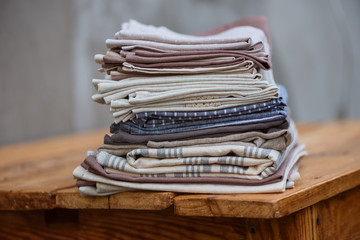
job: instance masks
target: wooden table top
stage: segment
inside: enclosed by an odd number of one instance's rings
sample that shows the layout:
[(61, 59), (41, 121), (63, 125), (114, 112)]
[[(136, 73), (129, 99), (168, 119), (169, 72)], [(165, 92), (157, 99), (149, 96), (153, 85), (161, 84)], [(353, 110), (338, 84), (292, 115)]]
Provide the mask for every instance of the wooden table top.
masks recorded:
[(72, 172), (81, 162), (85, 157), (88, 150), (95, 150), (101, 144), (107, 129), (69, 135), (48, 139), (0, 147), (0, 210), (21, 210), (61, 208), (82, 209), (86, 208), (107, 209), (161, 210), (173, 206), (177, 215), (192, 216), (241, 217), (248, 218), (275, 218), (282, 217), (348, 190), (360, 185), (360, 121), (340, 121), (340, 122), (297, 124), (300, 137), (299, 142), (307, 145), (306, 149), (309, 155), (301, 159), (300, 168), (301, 180), (297, 181), (294, 189), (290, 189), (283, 193), (265, 194), (230, 194), (226, 195), (196, 194), (183, 194), (168, 192), (132, 192), (120, 193), (106, 197), (81, 197), (75, 185), (75, 181), (72, 176)]

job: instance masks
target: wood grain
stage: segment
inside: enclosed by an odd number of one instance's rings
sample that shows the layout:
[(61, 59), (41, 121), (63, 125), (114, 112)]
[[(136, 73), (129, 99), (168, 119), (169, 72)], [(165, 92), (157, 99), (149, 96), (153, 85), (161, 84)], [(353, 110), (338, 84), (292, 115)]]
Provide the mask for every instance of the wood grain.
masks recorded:
[(53, 209), (55, 210), (37, 211), (3, 211), (0, 217), (0, 239), (160, 239), (207, 239), (211, 240), (222, 239), (246, 239), (246, 228), (245, 219), (193, 217), (184, 217), (173, 215), (173, 208), (161, 211), (112, 210), (79, 210)]
[(323, 200), (360, 185), (360, 122), (342, 122), (323, 124), (311, 124), (299, 126), (300, 138), (300, 142), (306, 144), (309, 155), (301, 160), (300, 168), (301, 180), (297, 182), (295, 188), (282, 193), (270, 194), (241, 194), (219, 195), (200, 194), (176, 196), (174, 200), (175, 212), (180, 215), (189, 216), (213, 216), (236, 217), (259, 218), (279, 218), (287, 215)]
[(167, 208), (173, 205), (173, 201), (175, 194), (171, 192), (148, 192), (144, 191), (142, 192), (125, 192), (116, 194), (109, 196), (109, 208), (114, 209), (127, 209), (148, 210), (162, 210)]
[(174, 215), (172, 208), (159, 211), (146, 211), (105, 209), (99, 210), (88, 209), (78, 210), (63, 209), (28, 211), (1, 211), (0, 218), (0, 239), (235, 239), (264, 240), (268, 239), (281, 240), (304, 240), (335, 239), (339, 240), (346, 239), (359, 239), (360, 233), (360, 222), (358, 218), (360, 211), (360, 206), (358, 200), (360, 196), (360, 186), (348, 191), (282, 218), (266, 219), (254, 219), (213, 217), (185, 217)]
[(252, 240), (262, 240), (266, 239), (287, 240), (289, 239), (294, 240), (307, 240), (314, 239), (313, 226), (314, 221), (311, 206), (300, 211), (288, 216), (282, 218), (276, 219), (247, 219), (247, 227), (249, 230), (247, 235), (247, 239)]
[(105, 129), (91, 132), (64, 136), (56, 138), (7, 146), (0, 148), (0, 157), (4, 160), (0, 161), (0, 209), (49, 209), (59, 207), (63, 208), (136, 209), (164, 209), (174, 204), (176, 214), (188, 216), (242, 217), (247, 218), (277, 218), (288, 215), (321, 201), (353, 188), (360, 184), (360, 121), (345, 121), (343, 122), (304, 124), (298, 124), (301, 143), (306, 143), (309, 156), (302, 159), (300, 167), (302, 178), (297, 184), (295, 188), (280, 194), (237, 194), (221, 195), (199, 194), (180, 194), (176, 197), (173, 193), (139, 192), (125, 193), (103, 198), (84, 198), (79, 195), (72, 177), (72, 171), (84, 158), (88, 149), (95, 150), (102, 141)]
[(297, 183), (295, 188), (280, 194), (235, 194), (221, 195), (199, 194), (176, 194), (169, 192), (133, 192), (121, 193), (106, 197), (81, 197), (71, 175), (72, 171), (84, 158), (88, 149), (96, 149), (104, 134), (102, 130), (0, 148), (0, 188), (0, 220), (0, 239), (225, 239), (314, 239), (360, 239), (360, 222), (358, 217), (360, 213), (360, 122), (350, 121), (333, 123), (298, 125), (301, 143), (306, 143), (309, 155), (301, 161), (300, 172), (303, 178)]
[(360, 187), (358, 187), (343, 193), (326, 201), (322, 201), (317, 204), (313, 207), (314, 217), (317, 223), (315, 228), (315, 232), (319, 239), (349, 239), (355, 240), (360, 239), (360, 222), (359, 218), (360, 214)]
[(77, 209), (109, 209), (109, 198), (108, 196), (98, 197), (94, 197), (88, 196), (86, 197), (80, 196), (79, 192), (77, 188), (78, 187), (73, 187), (73, 188), (61, 190), (57, 192), (56, 197), (56, 206), (60, 208)]
[(336, 196), (313, 205), (285, 217), (270, 219), (247, 219), (246, 223), (248, 231), (247, 232), (247, 239), (255, 240), (260, 239), (270, 239), (285, 240), (289, 239), (302, 240), (306, 240), (310, 239), (314, 240), (331, 239), (335, 239), (339, 240), (344, 239), (360, 239), (360, 222), (358, 217), (360, 213), (360, 206), (359, 202), (360, 192), (360, 186), (340, 194)]
[(21, 210), (44, 209), (51, 209), (56, 207), (55, 200), (55, 195), (45, 192), (26, 192), (10, 191), (12, 192), (6, 191), (0, 191), (0, 210)]
[(55, 138), (20, 144), (7, 146), (0, 148), (0, 157), (5, 160), (0, 162), (0, 209), (22, 210), (39, 209), (50, 209), (58, 207), (63, 208), (77, 208), (81, 209), (85, 208), (106, 209), (110, 208), (119, 209), (138, 209), (157, 210), (164, 209), (172, 205), (174, 193), (163, 192), (135, 193), (120, 193), (110, 197), (81, 197), (75, 185), (75, 181), (72, 176), (73, 171), (81, 162), (85, 158), (87, 150), (96, 150), (97, 146), (101, 144), (105, 131), (104, 129), (91, 132), (64, 136)]
[(75, 188), (62, 190), (57, 192), (56, 197), (56, 206), (61, 208), (78, 209), (126, 209), (149, 210), (162, 210), (172, 206), (175, 194), (171, 192), (127, 192), (115, 194), (110, 196), (98, 197), (80, 196), (79, 191)]

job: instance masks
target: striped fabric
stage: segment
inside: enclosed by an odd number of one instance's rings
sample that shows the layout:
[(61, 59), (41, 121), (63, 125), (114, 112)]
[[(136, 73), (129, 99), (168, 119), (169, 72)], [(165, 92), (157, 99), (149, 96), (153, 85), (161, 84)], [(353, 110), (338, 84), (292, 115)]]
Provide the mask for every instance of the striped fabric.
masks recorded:
[(147, 135), (162, 134), (192, 131), (203, 129), (214, 128), (228, 126), (251, 124), (261, 123), (281, 120), (285, 120), (287, 113), (279, 114), (280, 115), (275, 114), (274, 116), (260, 116), (264, 114), (256, 114), (259, 116), (249, 119), (243, 116), (239, 116), (231, 117), (224, 119), (219, 119), (203, 120), (203, 122), (198, 122), (198, 124), (191, 123), (187, 123), (162, 126), (154, 128), (148, 128), (140, 127), (133, 123), (128, 121), (129, 122), (120, 123), (117, 125), (111, 127), (116, 130), (116, 126), (122, 130), (127, 132), (131, 134), (142, 134)]
[(197, 120), (202, 119), (211, 118), (211, 116), (216, 117), (233, 116), (237, 115), (255, 113), (264, 111), (282, 109), (283, 106), (287, 106), (286, 102), (287, 100), (287, 94), (286, 90), (282, 85), (278, 85), (280, 97), (266, 102), (243, 106), (239, 106), (231, 108), (215, 110), (211, 111), (189, 112), (180, 112), (164, 111), (142, 112), (136, 114), (136, 119), (139, 119), (143, 121), (148, 121), (148, 119), (171, 120)]
[(287, 113), (286, 107), (275, 107), (271, 110), (269, 106), (270, 111), (252, 112), (250, 110), (249, 114), (233, 113), (224, 114), (224, 115), (199, 117), (178, 118), (162, 119), (151, 119), (142, 124), (140, 121), (140, 126), (147, 128), (158, 128), (168, 126), (175, 127), (179, 126), (194, 125), (201, 125), (203, 122), (208, 123), (217, 122), (215, 121), (221, 122), (232, 121), (240, 118), (247, 119), (251, 119), (256, 118), (256, 116), (270, 117), (269, 116), (283, 115), (286, 119)]
[[(239, 157), (198, 157), (181, 159), (181, 161), (186, 162), (187, 164), (171, 166), (156, 167), (150, 168), (136, 168), (132, 166), (123, 158), (112, 155), (110, 157), (103, 159), (98, 157), (97, 160), (99, 164), (105, 167), (106, 171), (130, 176), (147, 177), (160, 177), (164, 178), (169, 177), (175, 178), (192, 177), (230, 177), (235, 178), (258, 179), (262, 179), (273, 174), (276, 170), (271, 160), (262, 160), (258, 165), (250, 166), (241, 166), (247, 159)], [(230, 163), (230, 162), (234, 162), (234, 164), (205, 164), (211, 162), (222, 162), (222, 161)]]
[(219, 146), (193, 147), (174, 148), (144, 149), (136, 149), (128, 153), (125, 158), (117, 156), (104, 152), (98, 153), (96, 158), (99, 164), (106, 168), (117, 170), (124, 173), (135, 174), (142, 176), (173, 177), (190, 177), (219, 176), (236, 177), (257, 176), (256, 179), (265, 177), (274, 173), (284, 159), (285, 152), (279, 152), (271, 149), (267, 149), (237, 145), (221, 145)]
[(116, 33), (116, 39), (108, 39), (106, 43), (109, 50), (105, 55), (95, 55), (95, 61), (101, 65), (100, 71), (107, 72), (107, 79), (93, 79), (93, 84), (97, 92), (92, 98), (99, 103), (109, 105), (114, 121), (110, 128), (111, 135), (104, 136), (104, 144), (99, 147), (97, 152), (88, 151), (88, 157), (73, 172), (74, 177), (79, 180), (79, 191), (85, 195), (104, 196), (124, 191), (143, 190), (206, 193), (249, 193), (282, 192), (288, 187), (293, 187), (299, 158), (305, 154), (304, 147), (297, 144), (298, 138), (296, 128), (289, 116), (287, 104), (287, 93), (284, 87), (275, 83), (271, 67), (270, 46), (265, 18), (254, 17), (246, 20), (246, 24), (241, 20), (212, 30), (202, 37), (178, 34), (163, 27), (159, 28), (148, 26), (132, 21), (124, 24), (120, 32)]
[[(140, 112), (132, 121), (140, 126), (153, 128), (161, 126), (171, 125), (181, 123), (194, 122), (203, 120), (218, 119), (223, 119), (229, 117), (234, 117), (242, 115), (246, 115), (248, 116), (255, 113), (261, 113), (268, 112), (272, 114), (280, 114), (286, 111), (284, 106), (279, 106), (275, 105), (273, 106), (264, 104), (262, 107), (256, 106), (261, 104), (255, 104), (251, 106), (240, 107), (236, 107), (228, 109), (218, 110), (206, 112), (155, 112), (143, 113), (144, 117), (139, 118)], [(279, 100), (274, 100), (270, 103), (275, 103)]]

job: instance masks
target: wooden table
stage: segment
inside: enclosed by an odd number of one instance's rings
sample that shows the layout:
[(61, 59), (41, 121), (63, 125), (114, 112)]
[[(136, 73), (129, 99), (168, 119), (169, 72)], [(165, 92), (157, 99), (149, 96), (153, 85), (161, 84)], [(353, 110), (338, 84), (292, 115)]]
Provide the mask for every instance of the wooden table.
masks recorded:
[(0, 239), (101, 239), (105, 238), (134, 239), (360, 239), (360, 121), (343, 121), (343, 122), (299, 124), (300, 142), (306, 144), (309, 155), (301, 160), (300, 171), (302, 179), (296, 183), (295, 188), (279, 194), (240, 194), (222, 195), (200, 194), (177, 194), (170, 192), (135, 192), (121, 193), (107, 197), (80, 197), (72, 175), (73, 169), (84, 159), (87, 150), (95, 150), (102, 141), (106, 129), (8, 146), (0, 147)]

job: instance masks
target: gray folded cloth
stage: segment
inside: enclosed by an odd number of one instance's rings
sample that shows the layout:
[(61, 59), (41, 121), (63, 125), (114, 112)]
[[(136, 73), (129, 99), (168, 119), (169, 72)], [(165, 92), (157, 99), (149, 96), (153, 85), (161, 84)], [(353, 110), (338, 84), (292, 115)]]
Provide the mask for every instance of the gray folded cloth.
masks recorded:
[(131, 120), (137, 124), (144, 127), (149, 126), (154, 127), (169, 124), (182, 123), (182, 122), (202, 120), (208, 119), (229, 117), (234, 116), (245, 115), (249, 115), (254, 113), (269, 112), (275, 112), (284, 111), (286, 104), (281, 97), (273, 100), (262, 103), (230, 108), (217, 110), (196, 112), (185, 112), (163, 111), (143, 112), (137, 113), (135, 119)]
[(206, 137), (199, 137), (179, 140), (157, 141), (149, 141), (143, 144), (139, 143), (140, 144), (119, 143), (115, 145), (109, 144), (104, 144), (98, 147), (98, 151), (104, 151), (117, 156), (124, 156), (131, 151), (138, 148), (168, 148), (188, 146), (207, 146), (213, 144), (221, 144), (225, 142), (229, 142), (240, 145), (253, 147), (273, 149), (273, 150), (282, 151), (288, 147), (292, 141), (296, 130), (293, 122), (291, 122), (288, 129), (277, 129), (273, 128), (268, 130), (267, 132), (255, 131), (251, 131), (240, 133), (208, 136)]
[(277, 111), (261, 113), (257, 113), (253, 114), (236, 116), (223, 118), (216, 118), (205, 120), (201, 120), (192, 122), (188, 122), (176, 124), (176, 123), (170, 125), (160, 126), (152, 128), (144, 127), (139, 126), (130, 121), (124, 122), (120, 122), (118, 125), (120, 129), (127, 132), (131, 134), (136, 134), (149, 135), (175, 133), (180, 132), (193, 131), (210, 128), (214, 128), (228, 126), (240, 125), (267, 122), (281, 120), (285, 120), (287, 116), (286, 110), (282, 111)]

